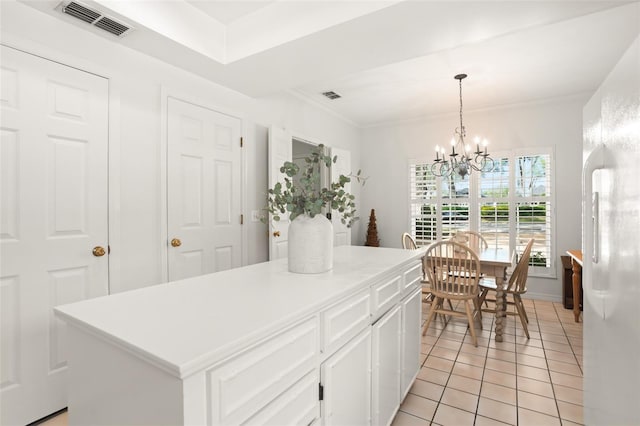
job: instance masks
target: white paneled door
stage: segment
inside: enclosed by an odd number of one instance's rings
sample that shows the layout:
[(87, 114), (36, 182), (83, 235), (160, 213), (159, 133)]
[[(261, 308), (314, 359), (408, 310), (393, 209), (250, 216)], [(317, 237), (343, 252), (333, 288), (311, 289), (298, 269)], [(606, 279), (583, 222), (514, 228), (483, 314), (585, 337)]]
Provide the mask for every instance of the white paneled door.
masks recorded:
[(171, 281), (224, 270), (241, 266), (241, 132), (242, 124), (240, 119), (197, 105), (169, 97), (167, 102), (168, 120), (167, 193), (168, 207), (168, 276)]
[[(337, 161), (331, 166), (331, 182), (339, 182), (340, 175), (344, 175), (347, 176), (351, 174), (351, 158), (350, 151), (331, 147), (331, 156), (335, 158), (337, 155)], [(342, 223), (342, 219), (338, 211), (334, 210), (332, 213), (332, 221), (334, 232), (334, 246), (351, 245), (351, 228)], [(351, 191), (352, 183), (347, 183), (345, 186), (345, 191), (350, 193)]]
[[(282, 128), (272, 126), (269, 130), (268, 161), (268, 187), (273, 188), (279, 181), (284, 187), (284, 176), (280, 171), (281, 166), (287, 161), (292, 162), (292, 146), (293, 142), (291, 133)], [(288, 235), (289, 215), (287, 211), (284, 214), (280, 214), (280, 221), (275, 221), (269, 214), (269, 259), (273, 260), (281, 258), (286, 258), (288, 254)]]
[(53, 317), (53, 306), (108, 294), (108, 177), (107, 173), (108, 145), (108, 81), (100, 77), (3, 46), (1, 50), (1, 213), (0, 235), (1, 359), (0, 393), (1, 405), (0, 423), (4, 425), (26, 424), (67, 406), (64, 324)]

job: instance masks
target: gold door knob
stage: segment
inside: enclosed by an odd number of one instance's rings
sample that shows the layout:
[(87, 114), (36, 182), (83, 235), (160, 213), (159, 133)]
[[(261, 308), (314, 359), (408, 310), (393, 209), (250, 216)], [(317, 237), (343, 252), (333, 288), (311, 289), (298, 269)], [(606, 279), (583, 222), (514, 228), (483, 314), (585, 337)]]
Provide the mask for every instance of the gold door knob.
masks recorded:
[(106, 252), (104, 248), (100, 246), (97, 246), (93, 248), (92, 253), (94, 256), (99, 257), (103, 256), (107, 253)]
[(173, 247), (177, 247), (181, 246), (181, 240), (177, 238), (175, 238), (171, 240), (171, 246)]
[(274, 237), (278, 237), (280, 236), (280, 232), (278, 231), (274, 231), (273, 234)]

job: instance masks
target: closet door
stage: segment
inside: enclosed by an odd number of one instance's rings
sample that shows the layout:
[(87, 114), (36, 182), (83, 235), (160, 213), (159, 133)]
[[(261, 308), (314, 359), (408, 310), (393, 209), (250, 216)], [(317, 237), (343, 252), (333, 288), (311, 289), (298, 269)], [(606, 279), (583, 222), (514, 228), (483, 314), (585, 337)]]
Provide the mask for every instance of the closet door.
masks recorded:
[[(272, 126), (269, 130), (268, 159), (268, 188), (271, 189), (279, 182), (284, 186), (284, 176), (280, 171), (280, 167), (287, 161), (292, 162), (292, 138), (291, 133), (282, 128)], [(280, 221), (273, 220), (272, 214), (269, 214), (269, 259), (273, 260), (281, 258), (286, 258), (288, 254), (288, 237), (289, 213), (280, 214)]]
[[(338, 182), (341, 174), (347, 176), (351, 174), (351, 158), (350, 151), (331, 147), (331, 156), (333, 157), (337, 156), (337, 162), (332, 165), (331, 172), (331, 182)], [(334, 246), (351, 245), (351, 229), (341, 222), (341, 217), (338, 211), (334, 210), (332, 213), (332, 221), (334, 232)], [(352, 184), (356, 180), (352, 178), (352, 182), (345, 184), (345, 191), (351, 193)]]
[(241, 266), (241, 119), (197, 105), (173, 98), (168, 98), (168, 154), (167, 158), (168, 196), (168, 276), (171, 281), (224, 270)]
[(64, 324), (53, 316), (53, 306), (108, 294), (108, 195), (107, 191), (108, 127), (108, 81), (100, 77), (3, 46), (1, 73), (1, 112), (0, 279), (1, 369), (0, 374), (1, 424), (27, 424), (67, 406)]

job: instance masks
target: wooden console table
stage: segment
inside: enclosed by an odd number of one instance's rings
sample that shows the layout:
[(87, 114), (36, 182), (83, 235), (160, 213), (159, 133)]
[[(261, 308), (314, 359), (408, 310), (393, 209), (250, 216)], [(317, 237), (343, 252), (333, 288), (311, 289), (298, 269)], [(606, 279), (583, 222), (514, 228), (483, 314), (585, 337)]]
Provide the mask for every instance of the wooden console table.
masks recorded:
[(580, 310), (580, 287), (583, 261), (582, 260), (582, 250), (568, 250), (567, 253), (571, 258), (572, 267), (573, 301), (573, 310), (575, 322), (579, 322)]

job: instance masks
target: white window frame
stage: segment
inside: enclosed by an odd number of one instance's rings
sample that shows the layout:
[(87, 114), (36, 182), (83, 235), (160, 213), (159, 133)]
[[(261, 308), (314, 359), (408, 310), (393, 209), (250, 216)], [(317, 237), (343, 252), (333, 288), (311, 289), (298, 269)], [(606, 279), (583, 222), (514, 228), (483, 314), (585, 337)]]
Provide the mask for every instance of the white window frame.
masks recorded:
[[(550, 210), (548, 214), (549, 220), (549, 267), (529, 266), (529, 276), (548, 278), (556, 278), (556, 205), (556, 181), (555, 153), (553, 148), (545, 147), (537, 148), (521, 148), (505, 151), (492, 153), (492, 158), (509, 158), (509, 187), (508, 196), (499, 200), (509, 204), (509, 250), (513, 251), (517, 247), (516, 220), (518, 202), (545, 201)], [(516, 195), (516, 157), (548, 155), (550, 176), (549, 182), (551, 194), (547, 196), (538, 196), (522, 197)], [(443, 236), (443, 224), (441, 212), (443, 204), (459, 202), (469, 204), (469, 229), (479, 232), (481, 217), (481, 204), (490, 201), (480, 197), (480, 174), (474, 171), (469, 177), (469, 195), (465, 198), (443, 198), (442, 193), (441, 178), (436, 177), (437, 197), (429, 199), (428, 203), (436, 206), (436, 236), (439, 241)], [(414, 218), (411, 207), (421, 201), (413, 197), (411, 169), (416, 165), (431, 164), (432, 160), (420, 158), (408, 160), (409, 178), (409, 229), (413, 230)]]

